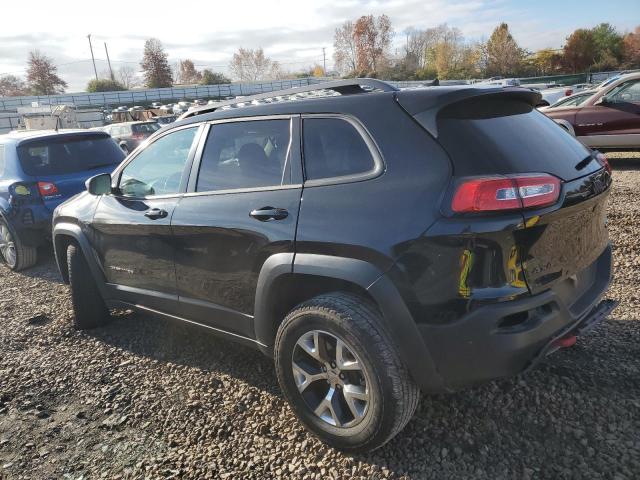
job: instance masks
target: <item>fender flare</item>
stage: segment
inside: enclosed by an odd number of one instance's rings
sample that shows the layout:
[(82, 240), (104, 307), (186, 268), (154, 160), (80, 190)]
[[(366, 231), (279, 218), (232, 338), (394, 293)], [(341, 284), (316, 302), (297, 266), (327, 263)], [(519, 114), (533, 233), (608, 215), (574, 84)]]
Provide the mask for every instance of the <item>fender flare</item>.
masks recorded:
[(309, 275), (346, 281), (357, 285), (368, 292), (380, 309), (386, 327), (398, 349), (398, 353), (415, 381), (424, 391), (439, 392), (447, 390), (413, 318), (399, 292), (391, 280), (376, 266), (368, 262), (357, 259), (315, 254), (289, 254), (275, 254), (264, 263), (259, 276), (256, 297), (254, 321), (256, 340), (267, 348), (262, 350), (270, 353), (273, 344), (272, 327), (268, 311), (270, 288), (278, 277), (287, 274)]
[(566, 120), (562, 119), (554, 119), (555, 122), (570, 133), (573, 137), (576, 137), (575, 130), (572, 124)]
[(64, 271), (60, 260), (65, 257), (58, 250), (58, 246), (57, 237), (62, 236), (67, 236), (73, 238), (81, 248), (96, 284), (103, 298), (108, 300), (108, 291), (106, 285), (106, 278), (103, 270), (100, 265), (95, 252), (86, 236), (77, 224), (64, 222), (56, 224), (53, 229), (53, 243), (56, 262), (61, 272)]

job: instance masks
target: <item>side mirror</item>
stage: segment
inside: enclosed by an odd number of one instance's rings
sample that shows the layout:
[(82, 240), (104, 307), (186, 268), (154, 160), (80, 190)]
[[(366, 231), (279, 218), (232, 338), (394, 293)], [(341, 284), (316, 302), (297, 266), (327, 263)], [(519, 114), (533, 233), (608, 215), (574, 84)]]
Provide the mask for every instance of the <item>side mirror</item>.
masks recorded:
[(85, 183), (87, 191), (92, 195), (102, 195), (111, 193), (112, 190), (111, 185), (111, 175), (107, 173), (102, 174), (89, 178)]

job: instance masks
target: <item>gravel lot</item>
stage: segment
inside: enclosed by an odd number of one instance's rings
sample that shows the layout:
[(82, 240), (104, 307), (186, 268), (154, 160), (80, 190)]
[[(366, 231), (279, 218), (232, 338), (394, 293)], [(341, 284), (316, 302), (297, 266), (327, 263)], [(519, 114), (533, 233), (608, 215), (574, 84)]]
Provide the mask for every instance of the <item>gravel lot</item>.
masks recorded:
[(571, 348), (557, 353), (535, 371), (514, 379), (498, 381), (451, 396), (423, 397), (417, 415), (397, 438), (371, 455), (351, 456), (329, 449), (306, 433), (293, 417), (279, 392), (272, 364), (256, 352), (215, 338), (195, 328), (137, 315), (122, 315), (107, 327), (83, 334), (68, 327), (71, 313), (67, 287), (61, 283), (51, 254), (45, 251), (38, 267), (19, 275), (0, 268), (0, 479), (9, 478), (319, 478), (462, 478), (521, 479), (601, 478), (632, 479), (640, 476), (640, 293), (636, 285), (640, 267), (640, 202), (640, 154), (614, 162), (615, 187), (610, 206), (611, 237), (614, 243), (616, 278), (609, 295), (622, 302), (611, 318)]

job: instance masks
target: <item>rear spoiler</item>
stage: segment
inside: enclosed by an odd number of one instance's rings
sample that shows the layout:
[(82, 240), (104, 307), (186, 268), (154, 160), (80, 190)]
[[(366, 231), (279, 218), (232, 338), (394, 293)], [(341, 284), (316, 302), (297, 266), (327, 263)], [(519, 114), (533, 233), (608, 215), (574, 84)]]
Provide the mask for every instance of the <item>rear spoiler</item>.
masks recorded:
[(88, 131), (59, 132), (53, 132), (42, 135), (35, 135), (31, 137), (27, 137), (19, 140), (15, 145), (18, 146), (49, 141), (53, 140), (60, 141), (65, 141), (76, 140), (84, 138), (108, 138), (111, 136), (104, 131), (96, 130), (86, 130)]
[(435, 89), (427, 89), (405, 90), (396, 93), (396, 98), (402, 108), (419, 122), (434, 138), (438, 138), (437, 121), (437, 116), (444, 108), (458, 103), (480, 98), (498, 97), (502, 99), (506, 98), (525, 103), (535, 108), (541, 100), (541, 94), (537, 91), (530, 89), (514, 87), (479, 87), (465, 86), (463, 87), (439, 87)]

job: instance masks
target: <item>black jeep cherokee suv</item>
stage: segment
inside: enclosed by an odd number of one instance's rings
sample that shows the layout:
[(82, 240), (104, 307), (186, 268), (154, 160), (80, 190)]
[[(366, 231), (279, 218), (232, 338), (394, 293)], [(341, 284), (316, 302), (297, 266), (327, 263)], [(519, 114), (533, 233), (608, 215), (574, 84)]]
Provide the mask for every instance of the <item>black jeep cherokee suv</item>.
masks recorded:
[(540, 94), (520, 88), (438, 87), (400, 91), (380, 81), (364, 79), (333, 82), (200, 107), (153, 135), (109, 175), (97, 176), (87, 182), (87, 191), (57, 208), (53, 224), (56, 258), (63, 277), (70, 283), (77, 328), (91, 328), (107, 322), (110, 308), (130, 308), (197, 324), (273, 356), (281, 389), (301, 422), (327, 443), (346, 450), (369, 450), (384, 444), (405, 426), (416, 408), (420, 392), (448, 392), (478, 382), (519, 373), (556, 349), (573, 344), (577, 335), (606, 316), (614, 304), (601, 300), (611, 277), (611, 250), (605, 225), (611, 177), (606, 158), (588, 150), (536, 109)]

